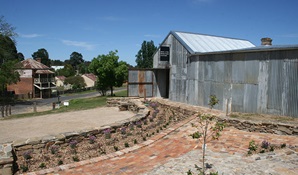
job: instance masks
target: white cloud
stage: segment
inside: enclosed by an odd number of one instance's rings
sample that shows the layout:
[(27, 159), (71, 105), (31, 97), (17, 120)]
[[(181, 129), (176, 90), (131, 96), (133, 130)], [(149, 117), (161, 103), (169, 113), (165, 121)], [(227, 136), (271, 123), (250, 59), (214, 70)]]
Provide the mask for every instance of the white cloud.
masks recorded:
[(143, 36), (153, 38), (160, 38), (161, 36), (160, 35), (150, 34), (146, 34)]
[(90, 44), (86, 42), (76, 41), (66, 40), (62, 40), (62, 43), (66, 45), (71, 46), (81, 47), (87, 50), (93, 50), (95, 47), (95, 45)]
[(20, 34), (19, 33), (20, 37), (27, 38), (34, 38), (44, 36), (40, 34)]

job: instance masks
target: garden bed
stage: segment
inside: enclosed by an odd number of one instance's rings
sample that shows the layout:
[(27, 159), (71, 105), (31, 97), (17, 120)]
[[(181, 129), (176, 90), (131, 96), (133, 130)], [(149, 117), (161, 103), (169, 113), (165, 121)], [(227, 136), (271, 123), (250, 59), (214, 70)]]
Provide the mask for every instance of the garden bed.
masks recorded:
[(96, 157), (112, 153), (135, 145), (143, 142), (149, 139), (153, 136), (161, 132), (165, 129), (182, 120), (190, 116), (182, 113), (173, 112), (171, 108), (167, 108), (163, 105), (155, 102), (148, 102), (147, 100), (146, 105), (150, 111), (144, 116), (137, 120), (114, 126), (108, 126), (102, 129), (78, 134), (71, 134), (71, 136), (66, 136), (56, 140), (43, 143), (33, 144), (15, 148), (15, 152), (17, 159), (18, 173), (29, 172), (54, 167), (65, 164), (68, 164)]

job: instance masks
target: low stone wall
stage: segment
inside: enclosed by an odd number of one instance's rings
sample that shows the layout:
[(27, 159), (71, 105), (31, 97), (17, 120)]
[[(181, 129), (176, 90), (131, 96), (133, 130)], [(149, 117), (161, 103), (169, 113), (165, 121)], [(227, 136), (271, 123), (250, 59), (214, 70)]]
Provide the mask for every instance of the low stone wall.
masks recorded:
[(0, 145), (0, 175), (11, 175), (13, 171), (14, 160), (13, 153), (12, 144), (9, 143), (7, 144)]
[[(216, 110), (212, 109), (212, 114), (218, 116), (218, 120), (221, 122), (227, 123), (225, 124), (230, 127), (234, 127), (240, 130), (243, 130), (251, 132), (257, 132), (274, 134), (283, 135), (298, 135), (298, 126), (289, 124), (279, 123), (270, 123), (264, 122), (250, 121), (238, 119), (229, 118), (221, 111)], [(195, 113), (201, 114), (204, 113), (211, 113), (210, 109), (202, 107), (189, 105), (187, 104), (182, 103), (174, 102), (164, 99), (156, 98), (157, 99), (152, 99), (158, 102), (164, 106), (164, 108), (171, 109), (174, 113), (178, 111), (182, 111), (186, 115), (192, 115)]]
[(221, 116), (219, 119), (219, 121), (224, 122), (228, 125), (226, 126), (234, 127), (240, 130), (242, 130), (252, 132), (268, 133), (272, 134), (285, 135), (297, 135), (298, 137), (298, 126), (289, 124), (277, 123), (270, 123), (264, 122), (250, 121), (238, 119), (233, 119)]

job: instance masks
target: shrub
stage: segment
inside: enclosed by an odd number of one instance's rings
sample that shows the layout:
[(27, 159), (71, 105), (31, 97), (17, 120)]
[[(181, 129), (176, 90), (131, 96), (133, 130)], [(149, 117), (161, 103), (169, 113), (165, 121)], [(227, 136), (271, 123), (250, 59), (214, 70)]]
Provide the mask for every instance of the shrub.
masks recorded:
[(58, 162), (58, 165), (62, 165), (63, 163), (62, 159), (61, 161), (60, 159)]
[(39, 168), (45, 168), (46, 167), (45, 163), (41, 163), (39, 166)]
[(114, 150), (117, 151), (120, 149), (116, 146), (114, 146)]
[(72, 140), (69, 142), (69, 146), (73, 149), (75, 149), (77, 146), (78, 142), (76, 140)]
[(31, 150), (27, 150), (29, 151), (25, 151), (23, 154), (24, 159), (27, 160), (31, 159), (33, 157), (31, 155), (33, 151)]
[(74, 156), (72, 157), (73, 161), (78, 162), (79, 160), (78, 156)]
[(94, 144), (96, 140), (96, 137), (94, 135), (90, 135), (89, 138), (89, 142), (90, 144)]
[(129, 145), (126, 141), (124, 145), (126, 148), (129, 147)]
[(23, 172), (27, 172), (29, 170), (28, 166), (24, 165), (21, 165), (20, 167), (22, 171)]
[(56, 154), (58, 152), (59, 146), (57, 145), (52, 145), (50, 148), (50, 150), (52, 154)]
[(261, 145), (261, 148), (268, 149), (270, 145), (270, 143), (265, 140), (264, 140)]
[(108, 128), (103, 131), (106, 139), (110, 139), (111, 137), (111, 130), (112, 129)]

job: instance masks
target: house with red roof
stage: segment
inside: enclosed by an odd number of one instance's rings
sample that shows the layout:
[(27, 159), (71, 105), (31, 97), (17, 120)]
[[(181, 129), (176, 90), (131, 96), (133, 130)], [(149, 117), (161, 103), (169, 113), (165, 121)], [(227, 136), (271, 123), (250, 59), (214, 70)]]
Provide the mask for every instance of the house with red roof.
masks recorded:
[(41, 63), (41, 59), (33, 60), (35, 59), (29, 58), (31, 59), (22, 60), (24, 61), (20, 62), (20, 67), (17, 71), (19, 72), (20, 76), (20, 81), (15, 84), (8, 85), (7, 90), (10, 91), (14, 91), (17, 96), (21, 96), (27, 98), (47, 98), (51, 97), (52, 91), (54, 89), (56, 89), (54, 72), (51, 71), (49, 67)]
[(95, 85), (97, 78), (97, 76), (91, 73), (87, 74), (84, 74), (81, 76), (84, 80), (86, 84), (86, 88), (93, 88)]

